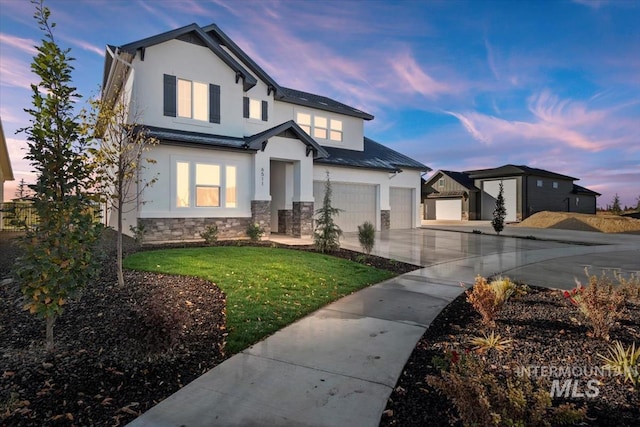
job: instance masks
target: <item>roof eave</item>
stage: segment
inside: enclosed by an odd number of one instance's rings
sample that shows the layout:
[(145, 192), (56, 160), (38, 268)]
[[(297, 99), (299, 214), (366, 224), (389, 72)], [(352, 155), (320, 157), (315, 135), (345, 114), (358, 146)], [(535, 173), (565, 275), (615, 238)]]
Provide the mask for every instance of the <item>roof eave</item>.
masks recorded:
[(360, 111), (350, 110), (344, 110), (336, 108), (332, 108), (328, 106), (319, 105), (316, 103), (309, 101), (305, 101), (295, 98), (287, 97), (281, 94), (277, 99), (277, 100), (288, 103), (299, 105), (330, 112), (361, 118), (368, 121), (373, 120), (374, 116), (367, 113)]

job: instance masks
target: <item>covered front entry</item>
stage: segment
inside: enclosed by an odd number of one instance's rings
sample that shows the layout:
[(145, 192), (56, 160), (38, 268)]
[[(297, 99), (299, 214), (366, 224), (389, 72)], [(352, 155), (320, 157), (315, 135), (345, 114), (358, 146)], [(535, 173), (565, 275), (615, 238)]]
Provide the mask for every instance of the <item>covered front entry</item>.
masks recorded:
[[(372, 185), (349, 183), (331, 182), (332, 194), (332, 206), (343, 210), (335, 219), (337, 225), (345, 232), (357, 231), (357, 227), (367, 221), (371, 222), (375, 227), (377, 224), (376, 212), (377, 190), (377, 186)], [(314, 181), (314, 196), (316, 209), (321, 208), (324, 197), (326, 181)]]
[(413, 189), (409, 188), (390, 188), (390, 205), (391, 209), (390, 216), (390, 229), (408, 229), (414, 227), (413, 221), (414, 207)]

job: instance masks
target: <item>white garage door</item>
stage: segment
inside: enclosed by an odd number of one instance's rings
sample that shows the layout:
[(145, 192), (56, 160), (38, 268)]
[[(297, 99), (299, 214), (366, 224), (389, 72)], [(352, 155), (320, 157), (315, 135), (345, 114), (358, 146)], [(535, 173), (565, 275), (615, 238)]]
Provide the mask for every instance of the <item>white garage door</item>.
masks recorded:
[[(493, 181), (483, 181), (482, 206), (482, 220), (492, 220), (496, 201), (499, 191), (499, 186), (500, 180)], [(517, 209), (517, 179), (507, 179), (502, 181), (503, 183), (503, 194), (505, 202), (506, 214), (506, 221), (511, 222), (516, 221)]]
[(436, 201), (436, 220), (456, 220), (460, 221), (462, 218), (462, 201), (459, 199), (440, 199)]
[[(376, 186), (362, 184), (340, 183), (332, 182), (332, 206), (343, 210), (335, 219), (336, 224), (341, 227), (343, 232), (348, 232), (357, 231), (357, 227), (367, 221), (376, 226)], [(326, 181), (314, 181), (314, 194), (315, 202), (314, 207), (316, 210), (322, 206), (325, 190)]]
[(412, 189), (400, 188), (390, 188), (390, 204), (391, 208), (390, 213), (390, 229), (406, 229), (413, 228), (413, 216), (414, 206), (413, 193)]

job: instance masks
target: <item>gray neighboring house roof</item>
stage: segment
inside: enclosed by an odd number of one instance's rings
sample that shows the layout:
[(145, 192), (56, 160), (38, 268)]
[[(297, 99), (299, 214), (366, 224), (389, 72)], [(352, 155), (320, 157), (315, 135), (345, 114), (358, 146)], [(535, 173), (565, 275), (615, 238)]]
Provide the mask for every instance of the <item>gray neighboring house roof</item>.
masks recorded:
[(496, 168), (465, 171), (464, 173), (468, 174), (471, 179), (498, 178), (500, 177), (513, 176), (529, 175), (545, 177), (556, 179), (569, 180), (574, 181), (579, 179), (576, 178), (548, 171), (543, 169), (533, 168), (523, 165), (513, 165), (509, 164)]
[(573, 188), (572, 193), (596, 196), (596, 197), (601, 195), (601, 194), (589, 189), (576, 184), (573, 184)]
[(362, 167), (363, 168), (383, 170), (391, 172), (399, 172), (403, 169), (415, 169), (423, 171), (431, 171), (431, 168), (402, 154), (366, 137), (364, 139), (364, 151), (358, 151), (332, 147), (324, 147), (329, 157), (315, 160), (316, 164), (325, 164), (333, 166)]
[(148, 136), (155, 138), (166, 144), (206, 146), (224, 149), (232, 149), (246, 151), (258, 151), (264, 149), (269, 139), (275, 136), (279, 136), (298, 139), (308, 147), (307, 154), (313, 152), (315, 158), (328, 156), (328, 153), (307, 134), (294, 121), (289, 121), (254, 135), (241, 138), (178, 130), (149, 126), (144, 128), (147, 132)]
[(470, 191), (480, 191), (474, 184), (474, 180), (470, 178), (466, 172), (462, 172), (443, 170), (438, 170), (427, 180), (423, 184), (431, 187), (437, 176), (441, 173), (447, 176)]

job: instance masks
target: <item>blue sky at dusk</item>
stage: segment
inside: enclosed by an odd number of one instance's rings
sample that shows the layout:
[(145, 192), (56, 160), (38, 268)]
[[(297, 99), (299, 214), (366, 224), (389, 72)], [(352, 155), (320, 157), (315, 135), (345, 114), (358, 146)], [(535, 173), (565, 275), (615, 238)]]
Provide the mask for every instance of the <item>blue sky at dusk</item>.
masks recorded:
[[(602, 193), (598, 205), (610, 204), (617, 191), (623, 205), (636, 205), (640, 189), (640, 0), (513, 1), (336, 1), (112, 0), (52, 0), (45, 3), (51, 10), (58, 44), (72, 49), (75, 85), (84, 98), (97, 95), (102, 76), (105, 44), (121, 45), (189, 24), (216, 24), (281, 85), (328, 96), (374, 115), (375, 119), (365, 124), (365, 134), (436, 169), (463, 170), (497, 167), (507, 163), (528, 165), (580, 178), (579, 184)], [(27, 126), (29, 118), (22, 110), (30, 106), (30, 83), (38, 81), (30, 71), (30, 61), (42, 36), (33, 17), (34, 7), (26, 0), (0, 0), (0, 112), (16, 180), (5, 184), (5, 194), (13, 198), (15, 184), (22, 178), (33, 182), (29, 164), (23, 160), (25, 134), (15, 134), (16, 129)]]

